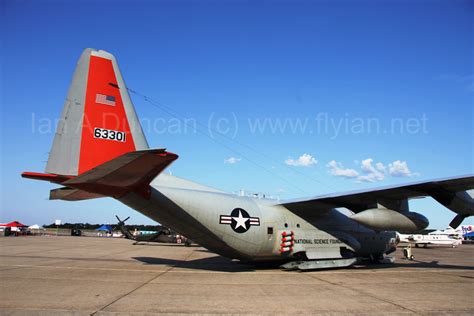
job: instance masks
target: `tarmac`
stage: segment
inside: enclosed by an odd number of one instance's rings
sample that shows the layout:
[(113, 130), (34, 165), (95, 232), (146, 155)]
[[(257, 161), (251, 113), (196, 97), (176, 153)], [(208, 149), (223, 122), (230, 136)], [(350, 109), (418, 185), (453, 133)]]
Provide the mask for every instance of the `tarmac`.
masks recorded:
[(401, 247), (395, 252), (396, 264), (379, 264), (341, 269), (309, 272), (283, 271), (277, 268), (258, 268), (221, 257), (199, 246), (189, 247), (173, 244), (152, 244), (134, 245), (130, 240), (115, 238), (68, 237), (8, 237), (0, 238), (0, 315), (117, 315), (180, 314), (354, 314), (423, 314), (472, 315), (474, 311), (474, 245), (463, 245), (457, 248), (439, 247), (413, 249), (415, 261), (403, 260)]

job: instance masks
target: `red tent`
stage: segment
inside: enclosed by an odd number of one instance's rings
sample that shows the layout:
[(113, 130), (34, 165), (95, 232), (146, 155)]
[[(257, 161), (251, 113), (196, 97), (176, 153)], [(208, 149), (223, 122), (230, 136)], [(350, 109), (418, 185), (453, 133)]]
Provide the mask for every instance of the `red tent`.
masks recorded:
[(27, 225), (25, 225), (17, 221), (14, 221), (7, 224), (2, 225), (5, 227), (27, 227)]

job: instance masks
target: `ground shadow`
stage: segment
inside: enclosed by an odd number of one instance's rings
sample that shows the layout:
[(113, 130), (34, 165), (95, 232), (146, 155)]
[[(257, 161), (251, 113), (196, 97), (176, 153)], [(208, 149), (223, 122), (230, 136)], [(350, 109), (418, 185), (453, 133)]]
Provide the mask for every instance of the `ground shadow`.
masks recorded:
[(136, 260), (142, 262), (146, 264), (155, 265), (163, 265), (182, 268), (189, 269), (203, 270), (225, 272), (246, 272), (255, 271), (255, 267), (251, 265), (244, 264), (219, 256), (214, 256), (205, 258), (190, 260), (184, 260), (163, 258), (149, 257), (132, 257)]
[[(216, 255), (216, 256), (192, 260), (185, 260), (150, 257), (134, 257), (132, 258), (145, 264), (156, 265), (163, 265), (188, 269), (203, 270), (225, 272), (251, 272), (259, 270), (278, 269), (280, 264), (272, 263), (254, 263), (250, 264), (228, 259), (224, 257)], [(354, 266), (345, 268), (346, 269), (362, 270), (371, 269), (397, 269), (402, 268), (445, 269), (470, 270), (474, 270), (474, 266), (469, 266), (445, 264), (441, 264), (437, 261), (432, 261), (428, 262), (412, 260), (414, 261), (403, 261), (402, 263), (384, 264), (376, 264), (367, 262), (359, 263)]]
[(474, 270), (473, 266), (458, 265), (446, 264), (440, 264), (439, 261), (426, 261), (410, 260), (398, 259), (402, 262), (396, 262), (392, 264), (379, 264), (369, 263), (355, 266), (355, 268), (360, 269), (385, 269), (389, 268), (393, 269), (402, 268), (412, 268), (435, 269), (442, 269), (465, 270)]
[(185, 244), (171, 243), (151, 242), (139, 241), (141, 242), (134, 242), (133, 245), (136, 246), (147, 246), (151, 247), (155, 246), (166, 247), (184, 247), (195, 248), (199, 248), (202, 246), (195, 244), (194, 244), (186, 246)]

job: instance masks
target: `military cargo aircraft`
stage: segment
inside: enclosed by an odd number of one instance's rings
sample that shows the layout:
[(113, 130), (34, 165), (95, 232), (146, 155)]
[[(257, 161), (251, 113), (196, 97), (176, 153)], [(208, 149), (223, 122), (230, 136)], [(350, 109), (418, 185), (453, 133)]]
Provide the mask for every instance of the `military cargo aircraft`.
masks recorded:
[(142, 234), (134, 235), (125, 227), (125, 223), (130, 217), (125, 218), (127, 219), (122, 220), (116, 215), (118, 222), (117, 226), (124, 237), (131, 240), (135, 241), (134, 245), (142, 242), (161, 242), (163, 243), (168, 242), (172, 242), (168, 236), (171, 234), (169, 230), (165, 229), (161, 229), (157, 232), (146, 234)]
[(72, 201), (108, 197), (115, 199), (156, 221), (186, 236), (215, 253), (248, 262), (271, 261), (282, 262), (284, 268), (301, 270), (345, 267), (355, 264), (359, 258), (381, 259), (396, 247), (396, 231), (412, 232), (428, 227), (428, 220), (422, 215), (410, 210), (408, 201), (413, 198), (429, 196), (457, 214), (451, 224), (458, 227), (465, 218), (474, 214), (474, 175), (344, 193), (339, 193), (287, 201), (277, 201), (236, 195), (163, 173), (164, 169), (177, 159), (177, 155), (164, 149), (150, 149), (146, 140), (115, 57), (104, 50), (85, 49), (78, 62), (64, 106), (44, 173), (24, 172), (22, 177), (51, 182), (62, 186), (50, 191), (50, 199)]
[(169, 229), (162, 227), (157, 231), (153, 233), (139, 234), (132, 234), (125, 226), (125, 222), (131, 217), (127, 217), (126, 219), (122, 220), (116, 215), (118, 222), (117, 226), (125, 238), (129, 239), (134, 241), (134, 244), (138, 244), (142, 242), (149, 243), (149, 242), (160, 243), (177, 243), (179, 244), (184, 243), (185, 246), (190, 246), (192, 242), (187, 238), (183, 236), (174, 234)]

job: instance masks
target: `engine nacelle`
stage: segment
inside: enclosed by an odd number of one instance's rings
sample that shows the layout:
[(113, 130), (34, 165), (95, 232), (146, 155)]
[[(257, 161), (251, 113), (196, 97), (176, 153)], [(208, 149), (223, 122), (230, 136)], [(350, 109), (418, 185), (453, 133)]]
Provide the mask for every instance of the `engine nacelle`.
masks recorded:
[(412, 232), (426, 228), (429, 224), (428, 218), (418, 213), (412, 212), (399, 212), (388, 209), (376, 208), (374, 209), (369, 209), (353, 215), (351, 219), (363, 225), (373, 229), (381, 231), (386, 230), (404, 232)]

